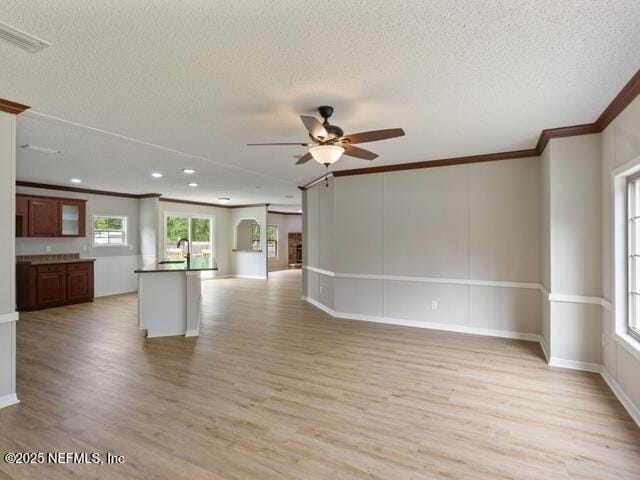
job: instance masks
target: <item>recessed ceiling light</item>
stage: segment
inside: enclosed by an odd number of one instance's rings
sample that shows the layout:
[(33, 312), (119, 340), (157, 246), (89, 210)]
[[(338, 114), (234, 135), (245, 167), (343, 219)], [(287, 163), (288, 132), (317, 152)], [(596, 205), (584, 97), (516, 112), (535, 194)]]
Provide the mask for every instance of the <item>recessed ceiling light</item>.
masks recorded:
[(255, 186), (255, 189), (260, 189), (263, 187), (259, 186)]
[(153, 172), (151, 175), (152, 177), (157, 178), (162, 178), (163, 176), (163, 174), (159, 172)]
[(218, 202), (224, 204), (228, 203), (230, 200), (230, 198), (228, 197), (220, 197), (219, 199), (218, 197)]
[(182, 172), (186, 174), (194, 174), (195, 172), (195, 170), (191, 168), (186, 168), (182, 169)]
[(50, 154), (58, 154), (62, 152), (59, 150), (43, 147), (38, 146), (30, 144), (23, 144), (25, 145), (20, 145), (20, 148), (28, 150), (36, 151), (41, 153)]
[(292, 199), (295, 197), (292, 195), (285, 195), (285, 198)]
[(72, 178), (69, 180), (73, 183), (78, 184), (82, 182), (81, 179), (77, 178)]
[(198, 187), (198, 183), (192, 182), (187, 185), (190, 187)]

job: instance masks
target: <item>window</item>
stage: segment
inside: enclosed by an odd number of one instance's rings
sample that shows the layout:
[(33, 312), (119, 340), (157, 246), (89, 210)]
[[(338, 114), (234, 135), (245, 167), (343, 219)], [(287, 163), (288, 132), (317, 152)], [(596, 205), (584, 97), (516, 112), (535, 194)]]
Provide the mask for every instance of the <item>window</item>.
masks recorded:
[(278, 229), (277, 225), (267, 225), (267, 250), (268, 258), (278, 258)]
[(127, 246), (127, 216), (99, 215), (93, 215), (93, 242), (94, 246)]
[(635, 338), (640, 340), (640, 175), (637, 174), (632, 176), (628, 177), (627, 190), (627, 227), (628, 281), (628, 333)]
[(202, 217), (185, 214), (167, 214), (165, 217), (165, 258), (183, 258), (185, 252), (182, 247), (178, 249), (177, 244), (180, 239), (186, 238), (190, 241), (191, 254), (192, 258), (202, 258), (211, 267), (213, 260), (213, 217)]
[(260, 225), (255, 223), (254, 222), (251, 226), (252, 245), (252, 249), (258, 251), (261, 249), (260, 240)]

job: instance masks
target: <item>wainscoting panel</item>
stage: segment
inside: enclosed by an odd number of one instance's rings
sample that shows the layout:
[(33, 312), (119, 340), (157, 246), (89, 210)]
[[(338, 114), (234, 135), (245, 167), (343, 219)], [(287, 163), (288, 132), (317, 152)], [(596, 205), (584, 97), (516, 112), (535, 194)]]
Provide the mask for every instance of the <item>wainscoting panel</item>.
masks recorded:
[(137, 291), (137, 276), (134, 272), (139, 266), (140, 257), (137, 255), (129, 255), (125, 256), (119, 256), (97, 257), (94, 270), (95, 280), (95, 296), (98, 297), (117, 294)]

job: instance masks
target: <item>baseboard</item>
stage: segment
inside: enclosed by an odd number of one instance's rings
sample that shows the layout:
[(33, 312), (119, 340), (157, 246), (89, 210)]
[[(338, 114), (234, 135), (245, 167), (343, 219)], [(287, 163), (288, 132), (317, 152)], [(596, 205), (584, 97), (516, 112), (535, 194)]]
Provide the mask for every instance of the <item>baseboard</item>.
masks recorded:
[(549, 364), (550, 360), (549, 349), (545, 340), (541, 335), (540, 344), (541, 348), (545, 357), (547, 364)]
[(10, 394), (6, 395), (0, 397), (0, 408), (2, 408), (19, 403), (20, 401), (15, 393)]
[(548, 363), (549, 366), (570, 369), (590, 372), (597, 373), (601, 373), (603, 365), (599, 364), (579, 361), (559, 358), (557, 357), (550, 357)]
[(10, 312), (8, 313), (0, 314), (0, 323), (5, 323), (17, 321), (19, 317), (19, 313), (17, 312)]
[(265, 276), (261, 276), (243, 275), (234, 274), (229, 276), (235, 278), (254, 279), (265, 280), (268, 278)]
[(190, 329), (192, 330), (187, 330), (185, 334), (185, 337), (188, 337), (199, 336), (199, 329)]
[(311, 304), (336, 318), (387, 324), (452, 332), (478, 335), (540, 342), (541, 336), (536, 334), (488, 329), (457, 325), (452, 325), (436, 323), (393, 318), (387, 317), (353, 314), (342, 312), (337, 312), (330, 308), (311, 298), (302, 296), (301, 299)]
[(330, 315), (334, 317), (336, 316), (334, 311), (328, 307), (327, 307), (321, 303), (309, 297), (302, 296), (301, 299), (302, 300), (307, 302), (319, 309)]
[(626, 394), (607, 370), (603, 367), (600, 373), (602, 377), (617, 398), (627, 411), (634, 421), (640, 428), (640, 410)]

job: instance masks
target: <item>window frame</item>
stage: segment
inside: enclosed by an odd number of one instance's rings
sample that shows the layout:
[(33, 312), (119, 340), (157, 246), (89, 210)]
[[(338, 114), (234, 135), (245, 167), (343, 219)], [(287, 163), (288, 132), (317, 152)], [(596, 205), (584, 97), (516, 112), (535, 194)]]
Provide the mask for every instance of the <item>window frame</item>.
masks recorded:
[[(187, 212), (165, 211), (164, 214), (164, 222), (162, 228), (162, 240), (161, 257), (166, 259), (166, 251), (169, 246), (167, 235), (167, 222), (170, 217), (183, 218), (187, 219), (187, 237), (190, 243), (192, 240), (192, 220), (195, 219), (208, 220), (210, 224), (210, 232), (211, 258), (212, 262), (214, 261), (216, 249), (215, 234), (216, 223), (215, 222), (215, 215), (202, 214)], [(190, 245), (192, 247), (191, 242)]]
[[(118, 214), (100, 214), (94, 213), (92, 216), (92, 244), (94, 248), (115, 247), (129, 247), (129, 226), (128, 215)], [(96, 243), (96, 230), (95, 221), (97, 217), (115, 218), (123, 220), (124, 226), (122, 231), (124, 235), (123, 243), (119, 244), (113, 244), (109, 243), (103, 244)], [(114, 232), (120, 230), (113, 230)]]
[(613, 169), (610, 174), (611, 196), (610, 200), (612, 253), (610, 261), (612, 269), (612, 273), (610, 281), (612, 296), (610, 304), (604, 300), (605, 309), (611, 309), (613, 323), (612, 335), (615, 342), (629, 354), (640, 361), (640, 341), (633, 336), (629, 334), (629, 289), (628, 285), (629, 269), (628, 228), (629, 220), (628, 205), (629, 201), (627, 188), (628, 178), (640, 173), (640, 155)]
[[(279, 230), (277, 224), (268, 224), (267, 227), (266, 239), (267, 253), (267, 258), (279, 259)], [(274, 241), (275, 245), (275, 255), (270, 257), (269, 252), (269, 243)], [(275, 240), (269, 240), (269, 228), (272, 227), (275, 229)]]
[(640, 221), (640, 171), (626, 177), (626, 207), (625, 212), (626, 220), (626, 256), (627, 260), (626, 279), (627, 301), (626, 324), (626, 333), (635, 340), (640, 341), (640, 331), (635, 329), (632, 325), (636, 323), (636, 319), (639, 312), (636, 307), (635, 297), (640, 296), (640, 275), (634, 275), (635, 262), (640, 260), (640, 254), (636, 253), (636, 247), (640, 241), (636, 234), (637, 232), (636, 223)]

